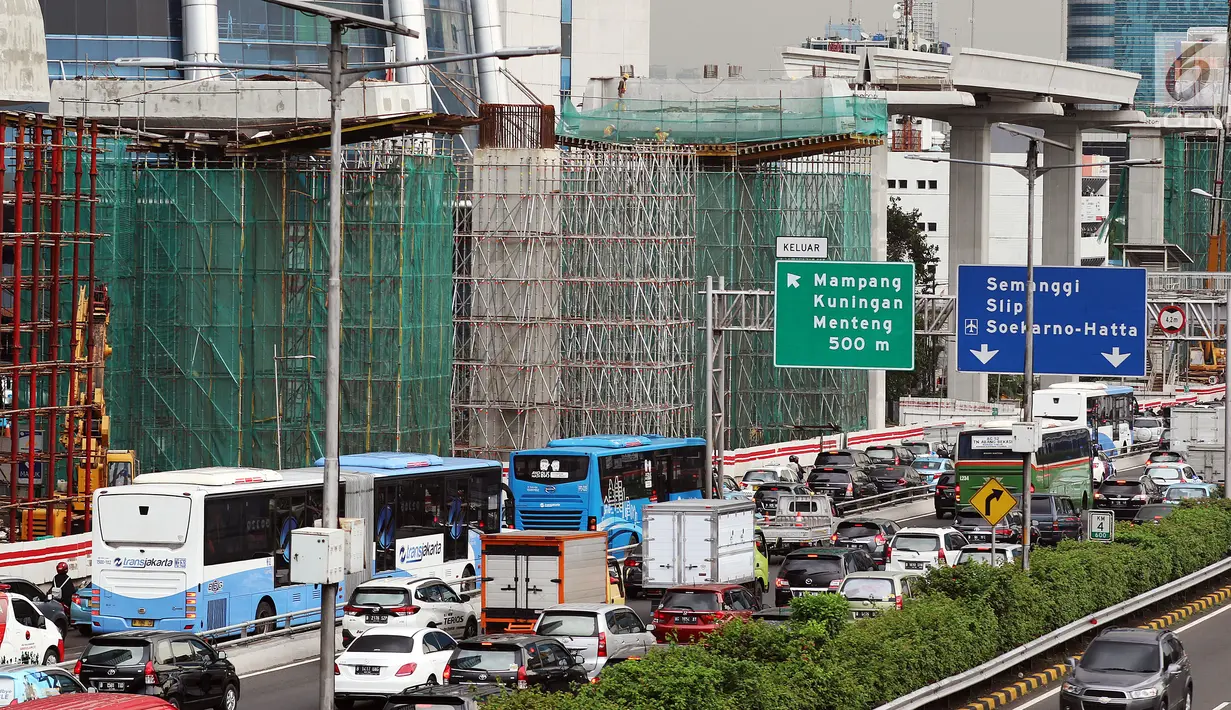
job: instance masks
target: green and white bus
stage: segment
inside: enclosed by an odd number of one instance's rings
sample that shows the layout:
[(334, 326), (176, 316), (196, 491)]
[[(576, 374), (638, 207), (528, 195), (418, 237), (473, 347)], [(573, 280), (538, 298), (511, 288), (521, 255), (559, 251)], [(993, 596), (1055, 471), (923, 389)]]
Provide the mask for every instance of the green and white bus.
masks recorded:
[[(1090, 430), (1083, 424), (1051, 421), (1038, 422), (1042, 428), (1042, 441), (1032, 466), (1032, 493), (1053, 493), (1065, 496), (1085, 510), (1092, 504), (1092, 443)], [(991, 478), (995, 478), (1020, 500), (1023, 489), (1023, 454), (1012, 451), (1012, 421), (990, 421), (964, 430), (959, 434), (955, 465), (959, 505), (969, 505), (970, 498)]]

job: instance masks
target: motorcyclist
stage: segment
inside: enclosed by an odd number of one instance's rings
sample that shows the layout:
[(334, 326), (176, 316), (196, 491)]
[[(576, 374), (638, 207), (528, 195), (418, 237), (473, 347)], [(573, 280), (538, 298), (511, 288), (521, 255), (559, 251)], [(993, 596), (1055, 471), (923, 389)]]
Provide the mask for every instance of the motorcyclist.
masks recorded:
[(73, 597), (76, 593), (76, 588), (68, 573), (69, 568), (66, 562), (61, 561), (57, 565), (56, 570), (56, 574), (53, 578), (50, 596), (58, 601), (67, 608), (71, 605)]
[(797, 456), (791, 455), (788, 460), (790, 465), (794, 467), (796, 473), (802, 475), (803, 471), (802, 467)]

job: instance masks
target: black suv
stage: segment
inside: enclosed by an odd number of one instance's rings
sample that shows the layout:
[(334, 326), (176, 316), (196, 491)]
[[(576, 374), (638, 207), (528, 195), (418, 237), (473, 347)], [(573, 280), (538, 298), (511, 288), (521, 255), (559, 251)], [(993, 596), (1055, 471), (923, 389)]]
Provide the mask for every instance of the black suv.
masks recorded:
[(1140, 508), (1146, 505), (1163, 502), (1164, 491), (1148, 476), (1143, 476), (1139, 479), (1113, 479), (1105, 480), (1094, 494), (1094, 508), (1113, 510), (1116, 519), (1133, 519)]
[(506, 691), (495, 685), (454, 685), (416, 688), (409, 688), (398, 694), (388, 698), (383, 710), (415, 710), (421, 708), (436, 710), (456, 709), (461, 710), (479, 710), (481, 704)]
[[(964, 506), (956, 512), (953, 527), (963, 534), (971, 544), (991, 544), (992, 527), (974, 507)], [(1022, 543), (1022, 534), (1024, 518), (1021, 513), (1016, 510), (1011, 510), (996, 526), (996, 543), (1018, 544)]]
[(99, 692), (112, 692), (159, 696), (179, 708), (220, 708), (224, 710), (236, 710), (240, 692), (240, 680), (232, 663), (194, 634), (183, 632), (150, 630), (113, 633), (91, 639), (73, 671), (85, 686)]
[(875, 565), (870, 554), (864, 549), (815, 547), (798, 549), (788, 554), (782, 563), (775, 581), (774, 606), (788, 606), (792, 597), (808, 594), (835, 592), (843, 579), (852, 572), (875, 571)]
[(806, 485), (799, 483), (769, 483), (761, 485), (753, 495), (753, 499), (757, 513), (764, 515), (772, 516), (777, 513), (779, 497), (784, 494), (791, 495), (812, 495), (812, 491)]
[(885, 445), (867, 447), (864, 452), (868, 458), (872, 459), (874, 464), (883, 464), (909, 466), (917, 458), (910, 450), (900, 446)]
[[(1069, 659), (1070, 671), (1061, 687), (1060, 710), (1080, 710), (1098, 707), (1128, 708), (1132, 710), (1186, 708), (1192, 707), (1193, 682), (1189, 659), (1178, 637), (1172, 631), (1132, 628), (1109, 628), (1096, 637), (1079, 660)], [(1108, 698), (1119, 701), (1114, 705), (1108, 705)]]
[(937, 481), (934, 494), (935, 517), (941, 519), (947, 514), (955, 517), (957, 506), (957, 492), (956, 473), (946, 473), (941, 475)]
[(884, 465), (874, 467), (871, 471), (870, 476), (881, 493), (887, 493), (902, 489), (923, 486), (922, 478), (914, 468), (908, 465)]
[(868, 474), (874, 464), (863, 452), (858, 451), (840, 450), (841, 451), (822, 452), (818, 455), (807, 479), (808, 486), (817, 493), (828, 495), (835, 501), (847, 501), (877, 494), (878, 490)]
[(833, 547), (862, 549), (868, 552), (877, 566), (885, 565), (885, 550), (888, 543), (901, 528), (896, 522), (888, 519), (865, 517), (847, 518), (838, 524), (831, 538)]
[(1032, 526), (1037, 532), (1037, 542), (1041, 544), (1056, 544), (1064, 539), (1082, 540), (1084, 531), (1080, 511), (1069, 498), (1056, 494), (1036, 494), (1031, 495), (1031, 514)]
[(575, 685), (587, 683), (588, 677), (586, 669), (559, 640), (543, 636), (514, 634), (481, 635), (459, 642), (444, 672), (448, 684), (488, 683), (519, 688), (535, 687), (547, 691), (564, 691)]

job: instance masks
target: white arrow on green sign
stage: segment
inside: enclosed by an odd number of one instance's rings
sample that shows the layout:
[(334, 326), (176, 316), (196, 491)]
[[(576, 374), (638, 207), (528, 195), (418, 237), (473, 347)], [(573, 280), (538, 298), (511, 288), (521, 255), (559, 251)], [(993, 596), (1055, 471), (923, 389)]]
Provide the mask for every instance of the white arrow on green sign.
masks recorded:
[(914, 369), (914, 264), (897, 262), (791, 261), (777, 261), (775, 301), (774, 356), (777, 367), (906, 370)]

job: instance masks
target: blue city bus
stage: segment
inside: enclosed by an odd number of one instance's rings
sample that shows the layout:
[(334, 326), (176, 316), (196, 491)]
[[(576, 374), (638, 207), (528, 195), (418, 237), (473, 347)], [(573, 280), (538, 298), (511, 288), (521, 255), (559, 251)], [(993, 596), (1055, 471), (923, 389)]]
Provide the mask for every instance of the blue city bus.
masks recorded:
[(545, 448), (517, 451), (511, 454), (509, 468), (509, 485), (515, 504), (515, 527), (526, 530), (603, 530), (607, 532), (610, 547), (619, 547), (641, 541), (641, 508), (652, 502), (702, 497), (705, 461), (705, 441), (699, 438), (670, 438), (659, 436), (597, 435), (553, 440)]
[[(291, 534), (295, 529), (314, 525), (322, 516), (324, 470), (320, 466), (279, 472), (266, 469), (220, 467), (144, 474), (127, 486), (100, 489), (94, 493), (95, 517), (92, 533), (93, 578), (96, 603), (92, 605), (92, 631), (102, 633), (137, 628), (204, 631), (286, 613), (319, 610), (320, 588), (291, 581)], [(420, 454), (378, 453), (341, 457), (339, 498), (341, 517), (365, 518), (372, 549), (370, 569), (347, 579), (352, 585), (373, 576), (439, 576), (450, 581), (477, 576), (480, 559), (477, 542), (480, 532), (500, 530), (501, 470), (498, 461), (443, 458)], [(320, 617), (306, 614), (294, 620), (306, 624)], [(337, 602), (344, 601), (347, 590), (343, 584)]]

